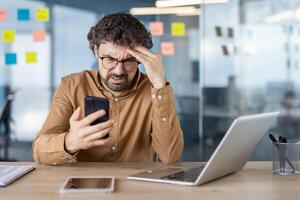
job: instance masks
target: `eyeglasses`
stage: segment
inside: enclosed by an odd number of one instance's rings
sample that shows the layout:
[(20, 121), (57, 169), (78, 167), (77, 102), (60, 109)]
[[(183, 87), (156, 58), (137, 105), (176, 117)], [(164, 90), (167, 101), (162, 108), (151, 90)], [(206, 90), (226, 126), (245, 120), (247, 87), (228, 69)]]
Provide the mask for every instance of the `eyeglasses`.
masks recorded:
[(124, 69), (127, 71), (132, 71), (136, 69), (136, 68), (140, 63), (140, 62), (133, 58), (131, 58), (120, 61), (114, 58), (110, 57), (99, 57), (102, 61), (103, 67), (109, 70), (111, 70), (117, 66), (119, 62), (123, 64)]

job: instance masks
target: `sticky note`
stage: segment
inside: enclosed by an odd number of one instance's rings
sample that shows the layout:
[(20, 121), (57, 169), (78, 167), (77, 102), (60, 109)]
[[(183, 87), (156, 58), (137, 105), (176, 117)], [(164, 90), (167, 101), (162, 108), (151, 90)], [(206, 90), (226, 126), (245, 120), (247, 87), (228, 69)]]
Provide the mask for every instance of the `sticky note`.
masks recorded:
[(234, 29), (232, 28), (228, 28), (228, 37), (230, 38), (234, 38)]
[(171, 35), (174, 36), (185, 36), (185, 24), (181, 22), (173, 22), (171, 25)]
[(25, 54), (26, 59), (26, 63), (36, 63), (37, 61), (37, 53), (35, 52), (26, 52), (26, 56)]
[(151, 36), (162, 36), (163, 34), (163, 23), (161, 22), (150, 22), (149, 26), (151, 34), (153, 35)]
[(228, 56), (229, 55), (229, 51), (227, 46), (225, 45), (223, 45), (221, 46), (222, 50), (224, 56)]
[(217, 37), (222, 37), (223, 33), (222, 35), (222, 28), (220, 26), (216, 26), (215, 28), (215, 32)]
[(169, 56), (174, 55), (175, 51), (174, 44), (173, 42), (161, 42), (161, 54), (164, 55)]
[(7, 20), (7, 11), (3, 9), (0, 9), (0, 22), (2, 22), (6, 20)]
[(5, 53), (5, 63), (6, 65), (17, 64), (17, 57), (16, 53)]
[(39, 8), (41, 9), (37, 9), (35, 12), (35, 17), (36, 21), (43, 22), (45, 22), (49, 21), (49, 9), (47, 8)]
[(30, 19), (30, 13), (29, 9), (18, 9), (17, 14), (18, 16), (17, 17), (19, 21), (29, 21)]
[(15, 30), (9, 29), (4, 29), (2, 32), (2, 42), (7, 43), (13, 43), (15, 40)]
[(36, 42), (41, 42), (45, 40), (45, 35), (46, 33), (44, 29), (37, 29), (39, 30), (34, 30), (32, 33), (33, 36), (33, 40)]

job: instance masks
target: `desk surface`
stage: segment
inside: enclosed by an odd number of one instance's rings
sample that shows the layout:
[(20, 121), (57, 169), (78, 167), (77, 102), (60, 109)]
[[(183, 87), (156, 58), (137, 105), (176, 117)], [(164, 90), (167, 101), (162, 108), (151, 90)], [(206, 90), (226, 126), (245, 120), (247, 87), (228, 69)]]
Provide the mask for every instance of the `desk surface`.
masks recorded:
[[(158, 183), (141, 182), (130, 180), (125, 180), (126, 176), (152, 168), (162, 166), (162, 163), (79, 163), (57, 166), (41, 165), (37, 165), (35, 170), (4, 188), (0, 188), (0, 199), (7, 200), (32, 200), (37, 199), (41, 200), (54, 199), (68, 199), (72, 200), (83, 199), (120, 199), (141, 200), (148, 199), (152, 200), (161, 199), (170, 199), (174, 200), (179, 199), (189, 200), (194, 199), (203, 199), (207, 200), (222, 199), (228, 199), (232, 200), (237, 199), (247, 199), (252, 200), (261, 199), (265, 200), (286, 199), (290, 200), (295, 199), (300, 199), (300, 175), (286, 176), (273, 175), (271, 172), (271, 162), (248, 162), (246, 166), (240, 171), (234, 174), (198, 187), (180, 186)], [(81, 176), (116, 176), (116, 191), (111, 194), (87, 194), (89, 195), (59, 194), (59, 189), (67, 177), (76, 175)], [(30, 163), (9, 163), (0, 162), (0, 164), (9, 165), (32, 164)], [(197, 163), (180, 163), (176, 165), (193, 165)]]

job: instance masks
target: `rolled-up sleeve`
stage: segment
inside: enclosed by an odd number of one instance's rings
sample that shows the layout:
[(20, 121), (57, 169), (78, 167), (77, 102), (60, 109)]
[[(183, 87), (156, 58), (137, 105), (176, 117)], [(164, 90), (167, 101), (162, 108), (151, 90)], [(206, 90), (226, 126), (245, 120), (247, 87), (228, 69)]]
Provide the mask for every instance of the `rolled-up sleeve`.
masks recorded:
[(53, 96), (50, 111), (44, 124), (42, 128), (35, 138), (33, 142), (32, 149), (33, 157), (36, 162), (46, 164), (56, 164), (76, 161), (76, 154), (74, 155), (69, 154), (65, 149), (65, 137), (68, 132), (70, 127), (69, 123), (69, 119), (73, 113), (74, 109), (70, 100), (66, 92), (71, 89), (67, 81), (67, 77), (64, 78), (62, 78), (62, 81), (59, 87)]
[(158, 89), (152, 88), (151, 91), (153, 108), (152, 129), (153, 131), (151, 135), (152, 137), (152, 144), (154, 151), (158, 154), (161, 161), (167, 164), (171, 164), (177, 161), (180, 157), (184, 147), (183, 134), (181, 129), (179, 120), (176, 114), (176, 107), (171, 86), (167, 84), (165, 87)]

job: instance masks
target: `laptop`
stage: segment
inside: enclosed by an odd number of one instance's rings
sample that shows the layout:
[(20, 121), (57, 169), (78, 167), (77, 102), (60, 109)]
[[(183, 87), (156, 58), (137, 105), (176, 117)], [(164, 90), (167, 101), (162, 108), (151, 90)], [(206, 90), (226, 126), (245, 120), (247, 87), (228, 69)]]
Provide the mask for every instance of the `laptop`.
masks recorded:
[(148, 181), (155, 182), (176, 184), (180, 185), (195, 186), (203, 184), (216, 179), (236, 172), (243, 168), (246, 163), (251, 157), (255, 150), (257, 145), (268, 130), (275, 125), (279, 112), (271, 112), (273, 113), (268, 113), (239, 117), (234, 120), (227, 132), (207, 163), (202, 163), (198, 166), (190, 167), (176, 167), (168, 166), (143, 172), (127, 177), (127, 179), (134, 180)]

